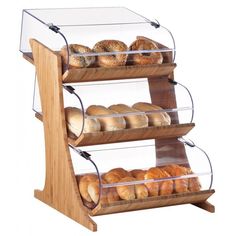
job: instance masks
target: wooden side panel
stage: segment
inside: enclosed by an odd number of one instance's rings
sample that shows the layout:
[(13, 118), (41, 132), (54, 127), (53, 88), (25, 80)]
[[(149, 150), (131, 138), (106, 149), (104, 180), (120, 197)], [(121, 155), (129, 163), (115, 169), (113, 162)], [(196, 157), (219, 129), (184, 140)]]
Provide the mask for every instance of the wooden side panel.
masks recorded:
[(43, 191), (35, 190), (35, 197), (61, 212), (93, 231), (96, 231), (97, 227), (87, 214), (79, 194), (74, 172), (68, 146), (63, 102), (62, 85), (61, 58), (52, 51), (37, 41), (32, 39), (30, 42), (33, 54), (35, 64), (39, 88), (42, 108), (45, 140), (46, 168), (46, 176), (45, 185)]
[[(174, 85), (168, 82), (168, 79), (173, 79), (174, 77), (172, 73), (171, 75), (157, 79), (158, 78), (150, 78), (148, 79), (149, 83), (149, 87), (151, 99), (153, 104), (156, 104), (166, 109), (171, 108), (176, 108), (177, 106), (175, 90)], [(160, 165), (159, 164), (164, 162), (166, 156), (166, 152), (164, 156), (163, 153), (158, 151), (169, 142), (175, 141), (176, 142), (175, 149), (169, 152), (169, 156), (173, 157), (173, 161), (174, 160), (178, 163), (188, 163), (188, 161), (185, 149), (184, 144), (177, 140), (178, 139), (172, 140), (174, 139), (164, 140), (159, 140), (155, 140), (157, 152), (156, 157), (156, 165)], [(178, 114), (176, 113), (168, 114), (170, 115), (172, 120), (172, 124), (178, 124), (179, 122)], [(186, 164), (187, 167), (190, 164)], [(164, 90), (165, 92), (162, 91)]]

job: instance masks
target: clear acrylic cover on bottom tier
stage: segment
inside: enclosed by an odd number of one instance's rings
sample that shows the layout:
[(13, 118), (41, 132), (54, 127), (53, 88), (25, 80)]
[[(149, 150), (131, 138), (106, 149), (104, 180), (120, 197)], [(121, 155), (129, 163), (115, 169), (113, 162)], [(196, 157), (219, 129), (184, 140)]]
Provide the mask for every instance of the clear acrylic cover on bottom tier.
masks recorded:
[(209, 158), (206, 153), (192, 142), (181, 138), (177, 139), (160, 140), (156, 142), (154, 140), (140, 141), (130, 143), (116, 144), (110, 144), (83, 148), (83, 150), (72, 148), (71, 153), (79, 190), (80, 194), (85, 206), (92, 209), (99, 204), (111, 204), (115, 202), (128, 201), (135, 201), (139, 199), (146, 199), (155, 198), (161, 196), (171, 196), (187, 193), (193, 193), (211, 189), (213, 176), (211, 164)]

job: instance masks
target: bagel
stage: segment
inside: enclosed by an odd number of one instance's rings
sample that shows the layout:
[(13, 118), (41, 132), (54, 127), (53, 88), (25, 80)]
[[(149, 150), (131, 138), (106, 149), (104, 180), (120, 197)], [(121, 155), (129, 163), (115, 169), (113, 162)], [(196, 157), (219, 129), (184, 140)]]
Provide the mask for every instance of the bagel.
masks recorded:
[[(163, 60), (163, 56), (162, 56), (161, 52), (150, 52), (146, 53), (139, 53), (129, 54), (128, 60), (130, 64), (137, 65), (157, 64), (162, 64)], [(150, 40), (145, 38), (145, 39), (141, 37), (137, 37), (137, 39), (130, 45), (129, 49), (130, 51), (143, 50), (157, 50), (159, 49), (157, 45), (157, 44)]]
[[(81, 68), (88, 67), (94, 63), (95, 61), (95, 56), (87, 56), (79, 55), (81, 52), (81, 54), (86, 53), (93, 53), (93, 52), (89, 47), (78, 44), (70, 44), (68, 45), (69, 49), (69, 68), (73, 67), (77, 68)], [(62, 57), (62, 62), (66, 64), (68, 59), (67, 46), (63, 46), (60, 52), (60, 54)]]
[(128, 48), (125, 43), (122, 42), (118, 40), (103, 40), (98, 42), (94, 45), (93, 50), (97, 53), (114, 52), (114, 55), (98, 55), (97, 60), (98, 66), (103, 67), (108, 67), (106, 68), (113, 67), (122, 66), (126, 64), (127, 56), (127, 54), (125, 53), (120, 54), (116, 54), (116, 52), (120, 52), (124, 51), (124, 52), (128, 50)]

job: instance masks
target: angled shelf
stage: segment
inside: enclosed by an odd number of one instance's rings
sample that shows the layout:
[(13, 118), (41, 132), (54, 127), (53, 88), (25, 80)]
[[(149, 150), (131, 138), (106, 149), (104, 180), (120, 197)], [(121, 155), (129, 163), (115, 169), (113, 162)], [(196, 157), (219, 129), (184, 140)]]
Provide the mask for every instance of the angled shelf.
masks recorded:
[[(84, 133), (78, 138), (69, 132), (68, 137), (68, 143), (75, 147), (82, 146), (96, 145), (100, 144), (113, 143), (133, 141), (151, 139), (157, 139), (155, 140), (163, 139), (181, 137), (187, 134), (195, 125), (194, 123), (189, 123), (187, 124), (175, 124), (166, 126), (154, 127), (141, 128), (131, 129), (127, 129), (115, 131), (102, 131), (94, 133)], [(35, 113), (36, 118), (42, 121), (42, 115), (38, 113)]]
[[(167, 196), (147, 197), (149, 198), (143, 199), (137, 199), (133, 200), (119, 201), (112, 203), (100, 204), (94, 208), (95, 209), (89, 211), (90, 216), (95, 216), (108, 214), (124, 212), (138, 210), (154, 208), (158, 208), (159, 207), (176, 205), (192, 203), (190, 204), (196, 204), (199, 202), (204, 202), (216, 191), (212, 190), (202, 190), (204, 191), (194, 192), (174, 194)], [(215, 207), (208, 203), (205, 206), (206, 209), (211, 212), (214, 212), (214, 208)]]
[[(176, 66), (176, 63), (166, 63), (159, 65), (145, 65), (139, 66), (135, 65), (135, 66), (130, 65), (128, 66), (121, 66), (107, 69), (102, 67), (88, 68), (73, 68), (68, 70), (62, 75), (62, 79), (63, 83), (69, 83), (86, 82), (106, 80), (129, 79), (136, 78), (153, 77), (157, 78), (158, 77), (167, 76), (171, 74)], [(33, 59), (32, 54), (26, 54), (26, 53), (22, 55), (26, 60), (33, 64), (35, 63)]]

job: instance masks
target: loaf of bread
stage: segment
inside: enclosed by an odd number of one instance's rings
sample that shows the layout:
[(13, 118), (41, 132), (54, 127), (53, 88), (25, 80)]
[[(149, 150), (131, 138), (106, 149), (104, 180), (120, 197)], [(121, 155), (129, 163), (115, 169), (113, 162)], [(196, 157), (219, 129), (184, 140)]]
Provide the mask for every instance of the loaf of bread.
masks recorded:
[[(65, 110), (65, 116), (68, 130), (78, 137), (81, 133), (82, 129), (83, 119), (82, 111), (79, 109), (75, 107), (66, 107)], [(101, 127), (99, 122), (96, 118), (90, 119), (86, 117), (85, 116), (84, 124), (84, 128), (83, 133), (89, 133), (96, 132), (100, 131)]]
[(116, 104), (118, 105), (113, 105), (108, 108), (111, 110), (119, 113), (127, 113), (127, 114), (123, 115), (126, 122), (126, 128), (141, 128), (148, 127), (148, 117), (144, 114), (128, 114), (129, 113), (135, 113), (140, 112), (139, 110), (135, 109), (124, 104)]
[[(181, 166), (175, 164), (171, 164), (161, 168), (164, 170), (170, 175), (173, 177), (180, 177), (185, 175), (189, 173), (188, 172), (187, 169)], [(177, 179), (175, 180), (174, 181), (174, 191), (177, 193), (181, 193), (190, 191), (188, 189), (188, 179)]]
[[(125, 129), (126, 125), (125, 119), (121, 116), (111, 116), (113, 115), (117, 115), (118, 113), (107, 108), (103, 106), (99, 105), (92, 105), (88, 107), (86, 111), (87, 114), (93, 116), (98, 116), (97, 118), (99, 121), (101, 125), (101, 130), (104, 131), (113, 131)], [(103, 117), (98, 117), (101, 116)], [(106, 116), (107, 114), (107, 118)]]
[[(159, 111), (163, 110), (162, 108), (153, 104), (149, 103), (141, 102), (137, 102), (139, 103), (135, 103), (132, 107), (138, 110), (145, 112), (147, 112), (148, 121), (149, 126), (159, 126), (170, 125), (171, 123), (171, 119), (169, 115), (165, 112), (156, 112), (154, 111)], [(152, 113), (148, 113), (149, 112), (154, 112)]]

